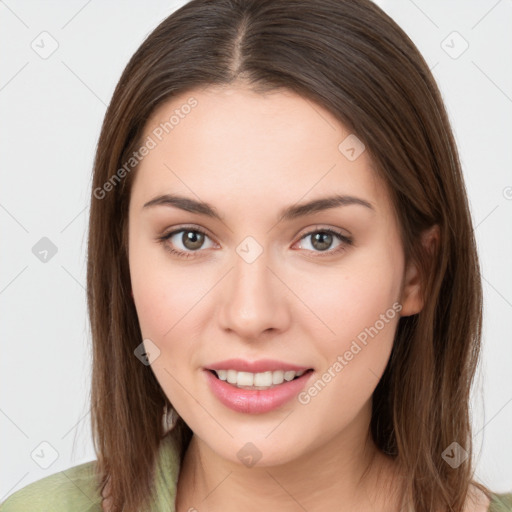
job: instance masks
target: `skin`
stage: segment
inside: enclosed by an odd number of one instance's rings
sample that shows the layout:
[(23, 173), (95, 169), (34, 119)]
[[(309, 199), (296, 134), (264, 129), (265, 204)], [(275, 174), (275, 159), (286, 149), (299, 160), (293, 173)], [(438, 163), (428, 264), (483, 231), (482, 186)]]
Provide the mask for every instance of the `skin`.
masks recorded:
[[(400, 473), (392, 461), (367, 440), (372, 394), (386, 366), (400, 316), (413, 315), (422, 309), (419, 274), (413, 262), (406, 265), (396, 218), (386, 186), (375, 173), (367, 151), (351, 162), (337, 148), (350, 133), (330, 112), (287, 90), (258, 95), (242, 84), (189, 91), (159, 107), (147, 123), (144, 138), (192, 96), (199, 102), (144, 158), (136, 171), (129, 207), (129, 259), (132, 287), (143, 339), (149, 339), (161, 350), (151, 367), (163, 390), (194, 433), (180, 473), (176, 503), (178, 512), (193, 508), (202, 511), (268, 510), (293, 511), (398, 510)], [(212, 363), (234, 357), (250, 360), (269, 358), (313, 368), (310, 384), (322, 376), (365, 327), (372, 326), (396, 302), (403, 308), (306, 406), (293, 399), (273, 412), (251, 415), (232, 411), (217, 400), (206, 383), (203, 369)], [(278, 222), (281, 208), (336, 193), (360, 197), (373, 205), (373, 210), (355, 204), (334, 208), (289, 221)], [(145, 203), (168, 192), (211, 203), (223, 217), (223, 221), (163, 205), (143, 208)], [(195, 252), (182, 242), (183, 231), (163, 243), (156, 238), (179, 228), (193, 230), (195, 226), (208, 234)], [(335, 237), (324, 252), (311, 235), (333, 227), (354, 240), (350, 246)], [(255, 239), (264, 252), (249, 264), (235, 250), (248, 235)], [(252, 467), (243, 466), (236, 453), (249, 441), (261, 451), (261, 459)], [(173, 246), (194, 256), (185, 260), (169, 253), (166, 247)], [(439, 233), (435, 229), (424, 235), (424, 245), (435, 243)], [(371, 470), (362, 475), (372, 459)]]

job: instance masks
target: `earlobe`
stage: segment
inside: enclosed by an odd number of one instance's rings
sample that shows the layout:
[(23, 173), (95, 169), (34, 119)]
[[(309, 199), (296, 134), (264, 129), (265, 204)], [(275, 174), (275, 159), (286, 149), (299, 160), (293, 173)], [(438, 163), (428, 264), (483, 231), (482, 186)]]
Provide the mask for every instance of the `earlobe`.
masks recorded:
[(415, 262), (411, 261), (408, 265), (405, 274), (402, 292), (401, 303), (402, 305), (401, 316), (408, 316), (419, 313), (424, 305), (421, 296), (421, 281), (418, 268)]
[[(416, 261), (412, 260), (408, 264), (405, 273), (402, 290), (401, 303), (402, 305), (401, 316), (408, 316), (416, 314), (420, 312), (424, 305), (422, 289), (424, 285), (422, 282), (420, 272)], [(435, 256), (439, 245), (440, 235), (439, 227), (437, 224), (422, 233), (421, 242), (424, 248), (427, 257), (432, 258)]]

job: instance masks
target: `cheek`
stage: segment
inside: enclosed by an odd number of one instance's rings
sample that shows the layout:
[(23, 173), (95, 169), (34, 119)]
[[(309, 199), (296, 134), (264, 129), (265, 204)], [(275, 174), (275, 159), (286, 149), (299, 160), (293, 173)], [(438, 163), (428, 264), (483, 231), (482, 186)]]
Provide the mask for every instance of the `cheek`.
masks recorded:
[[(375, 287), (367, 275), (368, 280), (366, 285), (355, 279), (350, 287), (351, 280), (346, 280), (346, 289), (338, 294), (338, 305), (337, 316), (333, 313), (331, 323), (337, 335), (328, 340), (317, 340), (316, 350), (323, 355), (324, 363), (311, 387), (307, 388), (301, 398), (313, 417), (326, 419), (315, 423), (315, 428), (333, 433), (337, 432), (342, 424), (349, 424), (370, 399), (386, 367), (392, 350), (395, 332), (400, 316), (401, 305), (395, 300), (395, 287), (391, 285), (383, 286), (382, 282)], [(326, 305), (331, 304), (335, 297), (326, 297)], [(333, 403), (337, 412), (333, 415)]]
[(134, 298), (142, 334), (147, 337), (154, 337), (164, 342), (174, 336), (190, 319), (187, 314), (204, 294), (204, 281), (202, 282), (193, 274), (181, 272), (175, 268), (173, 269), (164, 265), (161, 269), (156, 266), (143, 270), (139, 276), (135, 271), (133, 282)]
[[(339, 292), (337, 316), (332, 317), (337, 335), (334, 342), (323, 348), (325, 353), (329, 353), (328, 368), (337, 375), (337, 385), (332, 386), (330, 399), (342, 404), (362, 404), (370, 398), (387, 364), (392, 348), (396, 329), (400, 316), (401, 306), (399, 302), (401, 281), (402, 261), (400, 253), (392, 246), (382, 246), (360, 255), (359, 264), (351, 266), (351, 273), (341, 280), (342, 287)], [(331, 296), (326, 300), (326, 305), (336, 301), (335, 297)], [(336, 361), (340, 364), (332, 368)]]
[(377, 322), (380, 329), (385, 330), (380, 321), (381, 315), (387, 315), (387, 319), (396, 317), (396, 312), (392, 305), (399, 301), (401, 280), (401, 264), (400, 255), (393, 251), (375, 245), (348, 256), (343, 263), (327, 272), (322, 268), (314, 273), (302, 273), (308, 278), (299, 280), (295, 279), (295, 289), (303, 301), (318, 316), (302, 315), (304, 327), (307, 324), (319, 334), (316, 339), (326, 341), (340, 349), (361, 333), (370, 328)]
[[(201, 305), (198, 301), (206, 292), (205, 281), (192, 272), (185, 272), (176, 265), (172, 265), (167, 261), (165, 251), (161, 249), (164, 255), (155, 257), (154, 250), (134, 248), (130, 260), (130, 269), (136, 310), (143, 339), (150, 339), (160, 349), (160, 355), (151, 363), (151, 369), (168, 398), (178, 410), (183, 412), (190, 408), (189, 397), (183, 390), (182, 383), (187, 382), (186, 388), (195, 394), (194, 382), (186, 372), (192, 365), (197, 346), (196, 340), (197, 318)], [(151, 265), (147, 265), (148, 257), (153, 251)]]
[(152, 339), (163, 341), (167, 334), (170, 336), (175, 324), (184, 317), (201, 295), (204, 282), (196, 272), (185, 271), (179, 264), (170, 262), (170, 256), (162, 245), (153, 240), (147, 240), (134, 230), (130, 233), (129, 262), (131, 282), (137, 314), (143, 336)]

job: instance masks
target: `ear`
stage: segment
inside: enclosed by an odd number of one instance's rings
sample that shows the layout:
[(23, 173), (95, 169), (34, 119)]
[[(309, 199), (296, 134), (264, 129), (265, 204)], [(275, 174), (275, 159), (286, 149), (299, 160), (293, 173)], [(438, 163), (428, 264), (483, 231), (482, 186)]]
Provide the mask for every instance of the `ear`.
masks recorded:
[[(421, 277), (418, 268), (417, 262), (411, 260), (408, 264), (405, 273), (402, 287), (401, 302), (402, 305), (401, 316), (408, 316), (416, 314), (420, 312), (424, 306), (422, 296), (422, 288), (425, 284), (421, 282)], [(436, 224), (423, 232), (421, 236), (421, 242), (428, 256), (433, 256), (439, 246), (440, 234), (439, 226)]]

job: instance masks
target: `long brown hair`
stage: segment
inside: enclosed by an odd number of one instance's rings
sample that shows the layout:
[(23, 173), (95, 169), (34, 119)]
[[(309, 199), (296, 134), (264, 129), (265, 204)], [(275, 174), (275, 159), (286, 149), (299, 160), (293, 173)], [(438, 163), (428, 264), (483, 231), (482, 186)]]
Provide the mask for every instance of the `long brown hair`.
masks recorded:
[[(405, 257), (418, 262), (424, 282), (424, 309), (417, 315), (400, 318), (388, 366), (374, 393), (370, 433), (379, 449), (395, 458), (407, 476), (405, 490), (410, 504), (416, 512), (462, 511), (473, 475), (469, 397), (480, 349), (482, 306), (482, 294), (477, 253), (460, 161), (441, 95), (426, 63), (412, 41), (397, 24), (369, 0), (192, 0), (164, 20), (147, 38), (126, 65), (106, 113), (95, 157), (89, 227), (87, 285), (93, 344), (92, 421), (94, 443), (98, 458), (99, 487), (108, 483), (114, 510), (135, 511), (150, 499), (156, 456), (162, 436), (162, 410), (168, 401), (151, 370), (134, 357), (134, 349), (143, 341), (130, 291), (126, 228), (131, 185), (137, 165), (119, 172), (140, 144), (144, 126), (154, 109), (177, 94), (210, 85), (242, 82), (261, 94), (281, 87), (291, 90), (327, 109), (364, 142), (377, 171), (389, 188), (400, 225)], [(428, 255), (420, 242), (420, 233), (437, 223), (441, 231), (438, 249)], [(468, 460), (455, 469), (443, 459), (443, 452), (455, 441), (468, 453)], [(182, 419), (169, 435), (180, 437), (183, 454), (192, 433)], [(473, 482), (489, 495), (488, 488)]]

